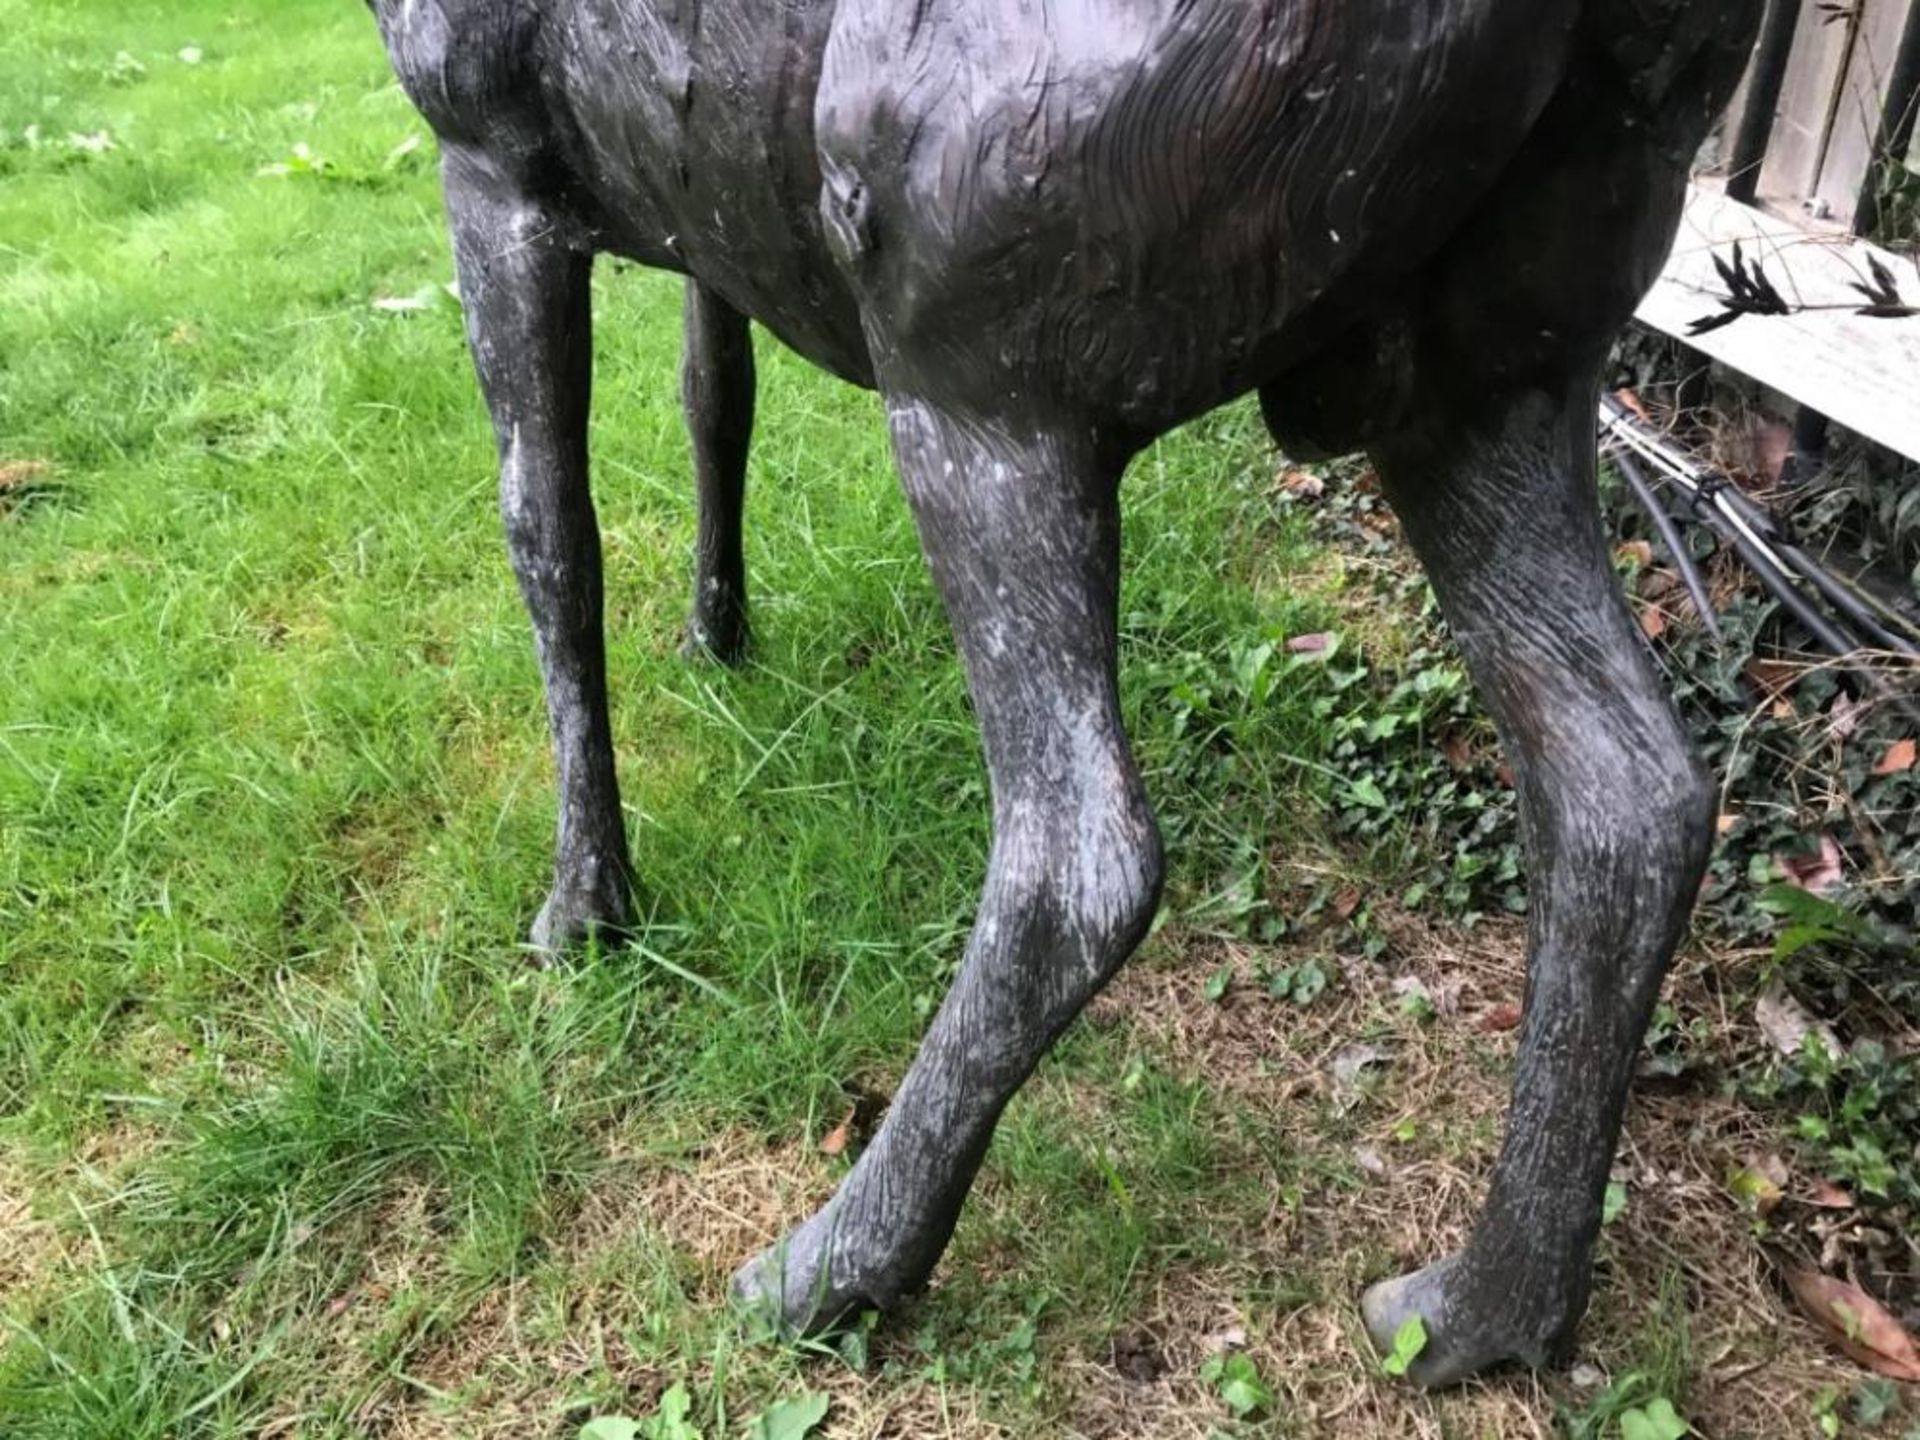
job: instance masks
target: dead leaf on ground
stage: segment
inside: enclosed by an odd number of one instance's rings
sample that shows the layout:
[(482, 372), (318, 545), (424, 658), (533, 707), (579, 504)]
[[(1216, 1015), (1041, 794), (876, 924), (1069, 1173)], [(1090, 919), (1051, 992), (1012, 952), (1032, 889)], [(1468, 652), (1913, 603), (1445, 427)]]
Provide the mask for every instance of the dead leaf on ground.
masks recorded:
[(826, 1155), (836, 1157), (842, 1155), (846, 1150), (850, 1142), (852, 1126), (858, 1112), (858, 1104), (849, 1106), (845, 1115), (841, 1122), (823, 1137), (819, 1144), (820, 1151)]
[(1657, 606), (1648, 605), (1640, 609), (1639, 616), (1639, 626), (1644, 636), (1650, 640), (1657, 640), (1666, 632), (1667, 622), (1664, 612)]
[(1807, 1203), (1820, 1209), (1848, 1210), (1854, 1208), (1856, 1201), (1850, 1192), (1825, 1180), (1814, 1182), (1807, 1197)]
[(1894, 1316), (1857, 1286), (1820, 1273), (1791, 1266), (1784, 1271), (1785, 1282), (1801, 1308), (1848, 1356), (1884, 1377), (1910, 1382), (1920, 1382), (1920, 1349)]
[(1644, 540), (1631, 540), (1616, 546), (1615, 553), (1616, 557), (1633, 560), (1638, 568), (1645, 569), (1653, 563), (1653, 551), (1650, 543)]
[(1324, 652), (1330, 648), (1333, 638), (1329, 632), (1317, 632), (1293, 637), (1286, 642), (1286, 651), (1295, 654), (1315, 654)]
[(1518, 1003), (1503, 1002), (1491, 1006), (1481, 1012), (1476, 1022), (1477, 1028), (1485, 1032), (1494, 1033), (1512, 1031), (1522, 1023), (1523, 1009)]
[(1350, 1095), (1357, 1087), (1363, 1074), (1372, 1067), (1387, 1064), (1392, 1058), (1391, 1052), (1378, 1046), (1367, 1044), (1353, 1044), (1343, 1048), (1334, 1056), (1330, 1067), (1337, 1091)]
[(1828, 711), (1828, 732), (1835, 740), (1846, 740), (1856, 731), (1861, 720), (1870, 706), (1842, 692), (1837, 694)]
[(1349, 887), (1340, 891), (1333, 897), (1330, 907), (1332, 913), (1337, 920), (1344, 921), (1352, 917), (1359, 906), (1361, 898), (1360, 892), (1357, 888)]
[(1320, 499), (1325, 493), (1325, 483), (1323, 479), (1307, 471), (1296, 469), (1283, 474), (1280, 481), (1282, 489), (1297, 499), (1311, 501)]
[(1802, 666), (1787, 661), (1752, 659), (1744, 666), (1744, 674), (1759, 689), (1769, 697), (1776, 697), (1793, 685), (1799, 678), (1802, 672)]
[(1442, 739), (1439, 747), (1443, 756), (1450, 767), (1455, 770), (1465, 770), (1472, 764), (1471, 747), (1466, 736), (1459, 732), (1452, 732)]
[(1786, 1186), (1790, 1177), (1785, 1163), (1775, 1154), (1761, 1159), (1752, 1160), (1729, 1177), (1729, 1188), (1746, 1212), (1763, 1217), (1772, 1214), (1784, 1200)]
[(1814, 1019), (1796, 999), (1777, 983), (1764, 993), (1756, 1004), (1755, 1019), (1764, 1036), (1781, 1055), (1790, 1056), (1798, 1054), (1809, 1035), (1818, 1035), (1829, 1054), (1839, 1054), (1839, 1042), (1830, 1027)]
[(1790, 853), (1776, 854), (1774, 858), (1788, 884), (1817, 895), (1823, 895), (1839, 887), (1845, 879), (1843, 852), (1832, 836), (1824, 833), (1818, 837), (1818, 850), (1811, 855)]
[(1893, 743), (1876, 764), (1873, 771), (1874, 776), (1889, 776), (1911, 770), (1916, 765), (1916, 741), (1912, 738), (1906, 738)]
[(1209, 1354), (1221, 1354), (1246, 1348), (1248, 1343), (1248, 1333), (1242, 1326), (1232, 1326), (1203, 1337), (1202, 1342), (1203, 1349)]

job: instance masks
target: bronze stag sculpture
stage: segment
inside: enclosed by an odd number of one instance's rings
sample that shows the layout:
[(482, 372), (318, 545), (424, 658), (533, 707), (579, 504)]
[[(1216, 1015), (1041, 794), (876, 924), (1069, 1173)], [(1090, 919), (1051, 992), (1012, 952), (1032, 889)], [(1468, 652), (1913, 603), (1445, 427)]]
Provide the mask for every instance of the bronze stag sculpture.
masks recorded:
[(1692, 157), (1738, 75), (1760, 0), (371, 0), (399, 79), (437, 134), (472, 352), (501, 446), (501, 510), (545, 678), (561, 792), (555, 878), (533, 936), (547, 948), (629, 923), (632, 881), (607, 715), (599, 535), (588, 485), (589, 269), (604, 251), (687, 275), (684, 388), (700, 501), (692, 644), (731, 660), (747, 636), (739, 527), (755, 390), (749, 318), (828, 371), (884, 394), (899, 471), (967, 668), (991, 780), (994, 836), (980, 908), (961, 971), (874, 1140), (825, 1209), (742, 1271), (736, 1287), (801, 1332), (921, 1287), (944, 1249), (1001, 1111), (1047, 1049), (1146, 933), (1162, 888), (1162, 845), (1119, 716), (1115, 660), (1120, 478), (1131, 456), (1172, 427), (1250, 391), (1293, 451), (1369, 451), (1498, 723), (1522, 798), (1532, 885), (1529, 992), (1508, 1131), (1483, 1215), (1464, 1251), (1365, 1296), (1366, 1325), (1383, 1346), (1416, 1313), (1431, 1336), (1412, 1373), (1430, 1385), (1563, 1352), (1588, 1300), (1592, 1250), (1635, 1051), (1700, 880), (1712, 832), (1713, 795), (1619, 597), (1595, 512), (1594, 405), (1603, 355), (1665, 254)]

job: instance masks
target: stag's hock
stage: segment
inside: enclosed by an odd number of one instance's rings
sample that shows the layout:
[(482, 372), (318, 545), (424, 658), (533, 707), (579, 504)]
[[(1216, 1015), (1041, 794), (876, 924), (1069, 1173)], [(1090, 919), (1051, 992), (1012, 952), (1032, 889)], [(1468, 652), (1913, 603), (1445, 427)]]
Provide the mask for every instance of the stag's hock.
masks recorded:
[(1430, 1337), (1412, 1370), (1426, 1384), (1562, 1354), (1587, 1301), (1591, 1254), (1634, 1052), (1705, 862), (1712, 796), (1616, 593), (1595, 514), (1592, 420), (1599, 362), (1665, 253), (1691, 157), (1736, 79), (1760, 0), (612, 0), (374, 0), (400, 82), (437, 133), (473, 355), (499, 438), (502, 514), (545, 677), (561, 795), (554, 883), (533, 934), (547, 948), (629, 924), (632, 884), (607, 713), (598, 532), (588, 486), (589, 267), (605, 251), (687, 275), (684, 387), (701, 513), (689, 645), (729, 660), (748, 639), (740, 523), (755, 390), (749, 318), (825, 369), (885, 395), (900, 474), (967, 668), (991, 777), (994, 835), (979, 916), (959, 975), (876, 1138), (825, 1209), (741, 1272), (737, 1288), (795, 1332), (898, 1301), (924, 1283), (946, 1244), (1000, 1112), (1043, 1053), (1146, 933), (1162, 884), (1160, 838), (1119, 718), (1115, 666), (1120, 477), (1131, 455), (1168, 428), (1249, 391), (1293, 449), (1369, 450), (1497, 720), (1521, 791), (1532, 883), (1529, 992), (1509, 1127), (1484, 1212), (1463, 1252), (1366, 1295), (1365, 1322), (1383, 1346), (1416, 1314)]

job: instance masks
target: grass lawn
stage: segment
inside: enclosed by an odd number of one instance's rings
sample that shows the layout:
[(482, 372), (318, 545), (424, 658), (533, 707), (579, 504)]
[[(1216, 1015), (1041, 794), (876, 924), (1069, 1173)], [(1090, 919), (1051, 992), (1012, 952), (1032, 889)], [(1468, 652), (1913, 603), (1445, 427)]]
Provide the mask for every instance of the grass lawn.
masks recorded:
[[(678, 1384), (707, 1440), (742, 1435), (766, 1406), (824, 1392), (827, 1436), (1550, 1435), (1634, 1392), (1593, 1379), (1511, 1377), (1431, 1400), (1382, 1379), (1359, 1338), (1360, 1285), (1457, 1242), (1492, 1156), (1512, 1037), (1465, 1018), (1519, 996), (1518, 935), (1510, 922), (1453, 931), (1386, 919), (1383, 964), (1344, 955), (1309, 929), (1267, 945), (1244, 923), (1252, 900), (1392, 885), (1390, 864), (1332, 846), (1315, 818), (1334, 787), (1324, 685), (1306, 663), (1254, 703), (1242, 678), (1262, 642), (1356, 622), (1339, 558), (1319, 552), (1272, 495), (1273, 461), (1251, 411), (1227, 411), (1155, 448), (1129, 476), (1125, 630), (1129, 711), (1176, 863), (1166, 923), (1011, 1110), (934, 1290), (900, 1319), (818, 1353), (761, 1344), (722, 1303), (727, 1274), (822, 1200), (849, 1162), (827, 1138), (895, 1084), (958, 957), (985, 862), (984, 777), (956, 660), (889, 466), (877, 406), (766, 342), (748, 541), (758, 648), (741, 674), (677, 659), (694, 516), (676, 389), (678, 282), (601, 266), (595, 452), (622, 777), (648, 917), (639, 944), (565, 968), (535, 971), (518, 945), (546, 881), (554, 805), (538, 674), (497, 529), (489, 430), (466, 362), (426, 132), (392, 82), (364, 8), (318, 0), (0, 0), (0, 1391), (7, 1440), (576, 1434), (592, 1415), (646, 1416)], [(1717, 1100), (1638, 1104), (1627, 1164), (1653, 1177), (1606, 1240), (1590, 1358), (1719, 1420), (1713, 1435), (1811, 1434), (1820, 1358), (1779, 1359), (1777, 1306), (1717, 1230), (1741, 1230), (1715, 1169), (1755, 1123)], [(1457, 1017), (1417, 1014), (1391, 987), (1409, 973), (1463, 998)], [(1392, 1059), (1352, 1091), (1329, 1080), (1330, 1059), (1359, 1042)], [(1309, 962), (1332, 984), (1320, 998), (1276, 999), (1263, 977)], [(1206, 1357), (1231, 1344), (1258, 1379), (1236, 1390)]]

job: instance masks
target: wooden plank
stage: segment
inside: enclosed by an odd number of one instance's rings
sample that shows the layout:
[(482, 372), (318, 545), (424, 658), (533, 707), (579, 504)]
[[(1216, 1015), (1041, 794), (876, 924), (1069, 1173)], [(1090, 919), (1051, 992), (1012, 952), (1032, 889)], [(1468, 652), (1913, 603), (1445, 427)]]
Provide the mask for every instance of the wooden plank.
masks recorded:
[(1803, 0), (1789, 65), (1781, 93), (1774, 130), (1759, 181), (1759, 197), (1789, 209), (1798, 209), (1811, 195), (1818, 180), (1832, 122), (1836, 92), (1844, 77), (1852, 29), (1851, 21), (1834, 21), (1812, 0)]
[(1857, 25), (1819, 177), (1813, 191), (1817, 214), (1851, 226), (1859, 194), (1870, 169), (1893, 66), (1906, 20), (1915, 0), (1861, 0), (1865, 6)]
[(1706, 185), (1695, 185), (1665, 271), (1638, 311), (1638, 318), (1724, 364), (1831, 417), (1836, 422), (1910, 458), (1920, 460), (1920, 319), (1875, 319), (1836, 309), (1781, 316), (1751, 316), (1694, 338), (1686, 334), (1692, 322), (1717, 312), (1725, 288), (1712, 263), (1715, 254), (1728, 259), (1736, 239), (1750, 258), (1761, 261), (1777, 290), (1791, 302), (1816, 305), (1864, 303), (1848, 282), (1869, 277), (1865, 257), (1875, 255), (1894, 273), (1910, 303), (1920, 302), (1920, 265), (1840, 234), (1811, 232), (1776, 215), (1737, 204)]

